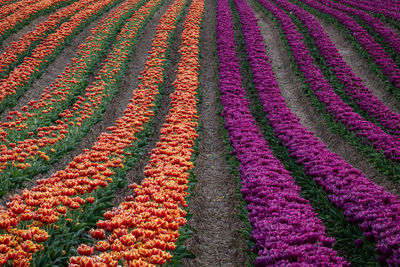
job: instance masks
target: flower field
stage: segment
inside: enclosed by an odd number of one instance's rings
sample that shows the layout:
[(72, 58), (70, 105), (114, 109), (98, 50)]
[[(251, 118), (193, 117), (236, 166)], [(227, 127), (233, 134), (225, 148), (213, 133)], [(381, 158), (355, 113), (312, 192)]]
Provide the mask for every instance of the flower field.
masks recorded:
[(265, 266), (400, 266), (400, 3), (394, 0), (36, 0), (0, 0), (0, 266)]

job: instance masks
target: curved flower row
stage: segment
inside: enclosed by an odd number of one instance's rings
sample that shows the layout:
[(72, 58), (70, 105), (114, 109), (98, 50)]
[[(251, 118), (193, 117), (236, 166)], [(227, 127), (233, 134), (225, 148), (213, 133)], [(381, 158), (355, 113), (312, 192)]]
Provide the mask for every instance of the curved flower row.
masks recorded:
[(63, 2), (68, 2), (68, 0), (54, 0), (50, 1), (46, 0), (41, 0), (31, 5), (27, 5), (23, 8), (14, 12), (11, 14), (0, 20), (0, 36), (4, 34), (15, 27), (19, 23), (23, 22), (23, 21), (28, 19), (34, 15), (44, 10), (48, 9), (52, 6), (56, 5)]
[(314, 65), (314, 61), (303, 41), (302, 35), (297, 31), (296, 27), (286, 14), (281, 12), (277, 18), (280, 22), (285, 33), (288, 36), (289, 44), (294, 55), (294, 58), (299, 68), (318, 100), (325, 105), (325, 109), (336, 121), (341, 123), (350, 131), (354, 132), (360, 141), (368, 144), (375, 148), (377, 152), (383, 153), (386, 158), (395, 162), (400, 162), (400, 141), (398, 137), (386, 133), (378, 126), (371, 122), (366, 120), (357, 113), (336, 94), (328, 81), (324, 77), (320, 69)]
[[(37, 130), (36, 138), (24, 139), (8, 149), (3, 146), (1, 169), (0, 177), (4, 177), (5, 190), (2, 190), (2, 195), (11, 186), (20, 180), (30, 174), (40, 172), (42, 168), (48, 166), (53, 160), (62, 155), (69, 150), (71, 145), (75, 145), (100, 117), (110, 101), (118, 90), (118, 85), (124, 73), (126, 65), (136, 43), (137, 36), (145, 25), (155, 9), (152, 8), (153, 2), (147, 4), (136, 12), (136, 13), (125, 25), (117, 37), (117, 41), (107, 58), (106, 63), (96, 76), (93, 84), (86, 88), (83, 96), (78, 97), (78, 101), (72, 105), (70, 109), (65, 110), (60, 115), (60, 120), (57, 120), (55, 125), (40, 127)], [(125, 12), (132, 13), (136, 1), (129, 1), (118, 13), (120, 14)]]
[(23, 0), (12, 3), (11, 3), (8, 5), (0, 7), (0, 19), (4, 18), (7, 15), (18, 10), (18, 9), (22, 9), (39, 1), (40, 0)]
[(0, 122), (0, 135), (1, 143), (10, 147), (9, 143), (13, 143), (46, 134), (37, 130), (40, 127), (50, 126), (55, 121), (60, 118), (59, 115), (63, 109), (67, 108), (69, 104), (81, 91), (87, 84), (88, 77), (91, 72), (99, 62), (106, 49), (110, 45), (110, 41), (116, 36), (118, 32), (125, 23), (125, 20), (134, 13), (139, 6), (139, 0), (131, 0), (125, 2), (99, 22), (97, 26), (91, 30), (92, 34), (79, 46), (75, 57), (71, 59), (72, 63), (68, 64), (65, 69), (50, 86), (45, 88), (39, 100), (36, 101), (32, 100), (27, 105), (22, 107), (21, 111), (15, 110), (11, 111), (7, 117), (8, 122)]
[[(42, 249), (40, 242), (46, 241), (49, 237), (49, 233), (42, 228), (52, 229), (49, 225), (55, 224), (55, 229), (59, 220), (77, 220), (85, 215), (72, 212), (95, 204), (96, 192), (108, 187), (108, 184), (113, 182), (114, 175), (124, 169), (124, 164), (127, 159), (135, 156), (128, 150), (137, 140), (136, 136), (142, 132), (145, 125), (154, 114), (153, 109), (155, 97), (158, 93), (158, 88), (163, 82), (163, 62), (165, 62), (165, 47), (163, 43), (152, 50), (152, 54), (160, 55), (160, 57), (154, 58), (145, 65), (150, 68), (138, 89), (134, 91), (131, 103), (124, 112), (125, 115), (117, 120), (115, 126), (107, 128), (111, 133), (102, 133), (91, 149), (76, 157), (65, 169), (58, 172), (50, 178), (38, 181), (38, 185), (30, 190), (25, 189), (21, 195), (14, 195), (7, 204), (7, 209), (0, 209), (0, 243), (4, 246), (0, 251), (0, 260), (11, 260), (16, 264), (26, 263), (31, 259), (32, 255)], [(149, 14), (160, 4), (160, 0), (154, 0), (147, 3), (136, 13)]]
[(378, 3), (375, 5), (371, 5), (365, 4), (361, 1), (341, 0), (336, 0), (337, 2), (345, 4), (349, 6), (353, 7), (367, 11), (377, 14), (381, 14), (385, 16), (393, 19), (399, 22), (400, 22), (400, 15), (398, 12), (398, 10), (396, 11), (387, 10), (386, 8), (381, 6), (382, 4), (383, 3)]
[[(380, 255), (379, 260), (397, 266), (400, 262), (400, 200), (381, 187), (373, 183), (360, 171), (354, 168), (336, 154), (329, 151), (323, 143), (316, 138), (313, 134), (300, 124), (299, 120), (286, 105), (269, 64), (264, 51), (259, 48), (263, 46), (259, 40), (249, 36), (248, 39), (257, 44), (257, 46), (247, 45), (250, 64), (254, 77), (253, 81), (255, 85), (268, 120), (274, 130), (275, 135), (283, 142), (288, 149), (291, 157), (295, 158), (299, 164), (303, 164), (305, 173), (311, 177), (326, 191), (331, 202), (344, 211), (345, 216), (349, 222), (357, 224), (369, 240), (374, 240), (378, 241), (377, 251)], [(292, 49), (295, 58), (304, 57), (302, 38), (289, 18), (284, 12), (269, 1), (259, 0), (262, 5), (277, 18)], [(308, 69), (315, 69), (309, 65)]]
[(10, 4), (18, 0), (0, 0), (0, 6), (2, 6)]
[(48, 17), (46, 21), (42, 22), (36, 26), (34, 30), (24, 34), (18, 41), (12, 43), (6, 48), (5, 52), (0, 55), (0, 77), (4, 77), (9, 69), (19, 62), (22, 58), (29, 50), (33, 49), (33, 44), (39, 42), (45, 38), (48, 34), (59, 26), (61, 22), (67, 19), (83, 8), (98, 0), (81, 0), (61, 9), (54, 14)]
[(340, 11), (321, 4), (317, 2), (308, 0), (299, 0), (302, 2), (318, 10), (319, 11), (329, 15), (336, 19), (346, 28), (351, 32), (358, 41), (371, 56), (377, 64), (381, 69), (383, 74), (388, 77), (390, 82), (400, 89), (400, 68), (395, 63), (388, 53), (373, 39), (365, 29), (361, 26), (351, 17), (345, 13)]
[(400, 4), (398, 1), (394, 0), (395, 1), (391, 0), (364, 0), (366, 1), (362, 2), (368, 6), (372, 6), (374, 7), (386, 9), (392, 11), (399, 12), (400, 10)]
[[(288, 266), (296, 264), (348, 266), (347, 262), (342, 258), (337, 256), (335, 251), (330, 248), (334, 242), (334, 238), (328, 238), (325, 233), (325, 227), (317, 217), (309, 202), (300, 196), (300, 187), (296, 185), (294, 179), (279, 160), (275, 158), (266, 141), (255, 124), (249, 110), (249, 103), (245, 96), (245, 92), (241, 85), (241, 79), (238, 60), (235, 50), (235, 43), (233, 27), (228, 0), (219, 0), (217, 10), (217, 47), (219, 62), (219, 85), (223, 110), (221, 114), (225, 119), (225, 127), (228, 131), (230, 143), (233, 147), (236, 157), (239, 161), (242, 187), (241, 191), (244, 199), (248, 204), (249, 219), (252, 225), (252, 237), (255, 241), (258, 257), (255, 262), (255, 266)], [(243, 27), (243, 31), (250, 35), (258, 34), (256, 38), (261, 38), (255, 17), (245, 1), (235, 1)]]
[[(124, 259), (124, 264), (131, 266), (152, 266), (165, 263), (173, 256), (166, 250), (175, 250), (175, 242), (179, 236), (178, 229), (186, 223), (185, 217), (186, 213), (181, 207), (187, 206), (185, 199), (190, 169), (194, 167), (191, 160), (194, 142), (197, 137), (196, 130), (197, 125), (196, 92), (199, 84), (198, 79), (199, 63), (198, 59), (200, 26), (204, 9), (204, 0), (194, 0), (191, 5), (184, 26), (180, 48), (181, 59), (178, 65), (177, 77), (174, 83), (176, 90), (171, 96), (171, 108), (161, 131), (160, 141), (151, 153), (151, 160), (145, 168), (145, 179), (139, 187), (135, 184), (130, 186), (134, 191), (134, 196), (130, 196), (117, 208), (104, 214), (106, 220), (97, 222), (99, 229), (91, 231), (91, 235), (96, 239), (100, 239), (95, 246), (96, 251), (102, 252), (99, 256), (88, 257), (94, 252), (94, 248), (82, 244), (77, 250), (82, 256), (70, 258), (71, 266), (87, 266), (87, 264), (101, 263), (105, 266), (116, 266), (119, 259)], [(105, 231), (110, 232), (107, 238)]]
[(31, 56), (25, 58), (24, 60), (20, 65), (10, 72), (11, 73), (0, 81), (0, 102), (7, 101), (6, 97), (16, 95), (18, 91), (23, 90), (23, 88), (28, 86), (29, 82), (34, 76), (38, 74), (40, 68), (45, 64), (50, 55), (60, 47), (71, 34), (76, 33), (76, 29), (92, 16), (94, 16), (102, 10), (118, 0), (100, 0), (80, 11), (68, 21), (62, 24), (55, 32), (48, 35), (46, 39), (41, 42), (32, 52)]
[[(139, 9), (136, 13), (125, 25), (117, 37), (117, 41), (112, 48), (103, 67), (95, 77), (93, 84), (86, 88), (83, 96), (79, 96), (77, 102), (73, 104), (71, 108), (66, 110), (60, 114), (60, 120), (57, 120), (55, 125), (40, 127), (37, 130), (36, 138), (26, 139), (20, 142), (10, 149), (3, 147), (2, 153), (4, 160), (0, 163), (1, 173), (1, 177), (6, 177), (5, 183), (15, 182), (18, 178), (40, 171), (40, 169), (49, 164), (49, 161), (62, 155), (71, 148), (70, 146), (76, 144), (101, 116), (101, 114), (108, 105), (114, 95), (118, 90), (118, 85), (124, 73), (127, 62), (136, 44), (137, 36), (144, 27), (155, 9), (151, 7), (152, 2)], [(118, 15), (127, 12), (127, 14), (134, 12), (135, 1), (129, 1), (119, 10)], [(10, 174), (13, 174), (13, 179), (7, 178)], [(17, 168), (21, 169), (16, 173)]]
[(362, 110), (366, 111), (369, 116), (376, 118), (379, 123), (391, 133), (395, 135), (400, 135), (400, 114), (394, 113), (383, 103), (362, 83), (361, 79), (353, 72), (351, 68), (342, 58), (338, 50), (320, 24), (312, 15), (303, 9), (285, 0), (275, 0), (282, 8), (293, 14), (302, 21), (311, 37), (314, 39), (314, 43), (322, 56), (324, 57), (328, 66), (336, 76), (340, 83), (344, 85), (344, 90), (351, 98)]
[[(381, 20), (378, 19), (368, 13), (358, 9), (348, 7), (342, 4), (337, 3), (329, 0), (318, 0), (325, 5), (339, 10), (347, 13), (353, 16), (357, 16), (370, 26), (375, 32), (382, 36), (387, 43), (391, 46), (396, 53), (400, 54), (400, 37), (393, 31), (384, 25)], [(399, 10), (400, 13), (400, 7)]]

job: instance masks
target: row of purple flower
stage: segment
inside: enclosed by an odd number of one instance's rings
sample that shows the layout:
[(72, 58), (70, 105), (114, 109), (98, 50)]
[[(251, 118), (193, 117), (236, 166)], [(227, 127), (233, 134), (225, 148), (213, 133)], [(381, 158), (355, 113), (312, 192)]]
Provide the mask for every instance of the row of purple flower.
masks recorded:
[[(364, 233), (367, 238), (378, 242), (377, 249), (379, 260), (393, 265), (400, 264), (400, 216), (398, 216), (400, 209), (400, 199), (373, 183), (361, 172), (327, 149), (325, 145), (304, 127), (300, 124), (299, 120), (290, 110), (287, 106), (276, 81), (264, 48), (254, 15), (244, 0), (235, 0), (241, 20), (248, 59), (253, 76), (253, 81), (270, 125), (274, 128), (274, 133), (287, 148), (291, 156), (304, 166), (304, 172), (315, 180), (326, 192), (332, 203), (343, 210), (345, 216), (349, 222), (357, 224)], [(285, 12), (269, 1), (265, 0), (258, 0), (262, 5), (277, 18), (293, 52), (294, 59), (319, 98), (328, 104), (335, 103), (329, 106), (328, 111), (335, 113), (338, 119), (352, 117), (351, 124), (357, 118), (357, 114), (343, 107), (343, 102), (335, 95), (317, 67), (313, 65), (313, 61), (307, 49), (302, 40), (302, 35), (297, 31), (296, 27)], [(289, 5), (287, 1), (283, 0), (279, 2), (282, 6)], [(365, 134), (369, 128), (360, 132)]]
[[(225, 127), (229, 134), (230, 143), (234, 149), (234, 153), (240, 164), (239, 170), (241, 174), (242, 186), (241, 191), (244, 199), (248, 204), (249, 220), (252, 225), (252, 237), (255, 241), (258, 255), (255, 265), (260, 266), (272, 265), (281, 266), (286, 266), (291, 263), (331, 265), (348, 265), (343, 258), (336, 256), (336, 252), (330, 248), (335, 240), (325, 236), (325, 228), (314, 212), (308, 201), (300, 197), (300, 189), (295, 183), (289, 172), (285, 169), (279, 160), (274, 157), (267, 143), (257, 127), (249, 111), (249, 103), (245, 97), (245, 92), (241, 85), (242, 80), (239, 68), (239, 64), (235, 49), (235, 43), (233, 25), (228, 0), (219, 0), (217, 10), (217, 37), (219, 68), (219, 85), (223, 110), (222, 115), (225, 119)], [(257, 29), (256, 22), (253, 18), (251, 30)]]
[[(394, 49), (394, 51), (400, 54), (400, 39), (394, 31), (385, 26), (383, 22), (370, 14), (362, 10), (354, 8), (351, 8), (343, 4), (342, 4), (328, 0), (319, 0), (319, 2), (325, 5), (338, 10), (346, 13), (352, 16), (356, 16), (358, 17), (367, 24), (377, 33), (382, 36), (387, 43)], [(400, 13), (400, 6), (398, 11)]]
[[(363, 3), (363, 1), (349, 0), (336, 0), (336, 1), (347, 5), (353, 7), (374, 13), (375, 14), (381, 14), (385, 16), (393, 19), (399, 22), (400, 22), (400, 17), (399, 10), (400, 12), (400, 7), (396, 5), (388, 5), (387, 1), (379, 1), (373, 0), (375, 1), (370, 1), (367, 3)], [(393, 8), (388, 8), (388, 6), (392, 7)]]
[(350, 16), (343, 12), (334, 9), (312, 0), (299, 0), (302, 2), (336, 19), (346, 28), (351, 32), (358, 41), (371, 56), (373, 58), (377, 65), (379, 65), (382, 70), (383, 74), (388, 77), (390, 82), (400, 89), (400, 70), (388, 53), (371, 37), (366, 30), (362, 27)]
[(345, 91), (360, 108), (367, 112), (368, 115), (376, 118), (378, 122), (393, 134), (398, 135), (400, 134), (400, 114), (394, 113), (383, 103), (362, 83), (361, 79), (353, 72), (351, 68), (342, 58), (338, 50), (320, 24), (311, 14), (296, 5), (282, 1), (275, 1), (288, 11), (293, 13), (296, 17), (302, 21), (307, 29), (310, 35), (314, 39), (316, 47), (319, 49), (321, 55), (325, 58), (327, 64), (335, 74), (338, 79), (344, 86)]

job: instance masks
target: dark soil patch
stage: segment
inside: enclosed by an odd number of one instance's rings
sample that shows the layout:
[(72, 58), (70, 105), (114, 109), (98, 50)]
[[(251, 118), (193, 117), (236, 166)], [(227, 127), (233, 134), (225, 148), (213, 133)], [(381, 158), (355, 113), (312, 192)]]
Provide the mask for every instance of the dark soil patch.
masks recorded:
[(313, 131), (316, 137), (326, 144), (327, 148), (341, 157), (348, 162), (354, 167), (365, 173), (368, 178), (377, 184), (386, 188), (389, 192), (399, 195), (400, 189), (400, 184), (389, 180), (375, 169), (371, 165), (364, 156), (348, 143), (340, 135), (330, 132), (328, 127), (319, 112), (313, 107), (309, 98), (303, 95), (301, 87), (302, 83), (297, 76), (291, 67), (289, 54), (286, 50), (274, 22), (257, 9), (253, 1), (248, 1), (252, 7), (258, 19), (258, 24), (264, 39), (264, 42), (267, 46), (268, 55), (271, 60), (272, 66), (283, 95), (289, 107), (300, 119), (300, 121), (308, 130)]
[(196, 160), (194, 172), (198, 182), (195, 187), (189, 206), (189, 211), (194, 216), (189, 220), (189, 224), (198, 230), (192, 237), (185, 242), (186, 246), (196, 255), (195, 259), (183, 259), (183, 266), (245, 266), (247, 261), (245, 241), (237, 231), (244, 227), (236, 215), (239, 202), (236, 195), (237, 189), (236, 179), (230, 172), (226, 160), (226, 153), (222, 137), (223, 132), (218, 113), (219, 109), (217, 80), (215, 72), (216, 68), (216, 58), (214, 54), (216, 41), (214, 36), (216, 19), (216, 8), (214, 0), (205, 0), (205, 12), (201, 37), (201, 63), (200, 90), (203, 99), (200, 108), (200, 117), (199, 121), (202, 126), (198, 148), (199, 153)]

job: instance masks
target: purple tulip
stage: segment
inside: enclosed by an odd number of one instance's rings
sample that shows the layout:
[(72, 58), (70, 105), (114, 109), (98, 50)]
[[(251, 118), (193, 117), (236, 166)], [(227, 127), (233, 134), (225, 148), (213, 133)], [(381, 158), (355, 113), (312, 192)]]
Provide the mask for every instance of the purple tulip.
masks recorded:
[[(291, 157), (304, 166), (304, 172), (315, 180), (327, 194), (331, 202), (342, 210), (349, 222), (358, 224), (367, 237), (377, 241), (377, 251), (382, 259), (390, 265), (396, 265), (400, 260), (400, 200), (380, 186), (373, 183), (360, 171), (354, 168), (336, 154), (329, 151), (323, 143), (304, 127), (300, 124), (299, 120), (290, 110), (287, 106), (276, 81), (263, 44), (261, 35), (257, 26), (257, 21), (248, 5), (242, 0), (236, 0), (243, 31), (247, 54), (253, 76), (253, 82), (257, 91), (270, 125), (274, 128), (274, 133), (287, 148)], [(296, 61), (319, 97), (328, 102), (337, 100), (335, 94), (328, 94), (327, 85), (320, 72), (315, 66), (303, 42), (301, 35), (286, 13), (269, 1), (265, 0), (258, 0), (262, 5), (277, 18), (293, 52)], [(337, 105), (338, 110), (336, 119), (352, 119), (354, 112), (342, 105)], [(358, 134), (367, 134), (371, 126), (354, 120), (348, 123), (350, 127), (359, 128)], [(272, 256), (270, 254), (259, 260), (267, 261)], [(375, 137), (380, 141), (380, 135), (375, 132)], [(334, 107), (330, 106), (331, 112), (334, 112)], [(366, 125), (361, 127), (357, 124)]]
[(229, 134), (229, 141), (234, 149), (233, 153), (240, 163), (239, 170), (242, 183), (242, 197), (248, 204), (247, 208), (252, 229), (251, 237), (256, 243), (255, 251), (258, 255), (255, 266), (265, 266), (269, 265), (278, 266), (304, 266), (312, 264), (330, 266), (346, 266), (350, 265), (342, 258), (337, 256), (337, 252), (331, 249), (334, 239), (326, 236), (324, 226), (307, 200), (300, 197), (300, 189), (295, 183), (294, 179), (278, 159), (274, 157), (267, 143), (255, 123), (249, 111), (249, 103), (245, 96), (245, 92), (241, 85), (242, 80), (240, 72), (238, 59), (235, 50), (235, 43), (233, 25), (228, 0), (219, 0), (217, 7), (217, 48), (219, 63), (219, 86), (223, 108), (221, 115), (226, 119), (225, 127)]

